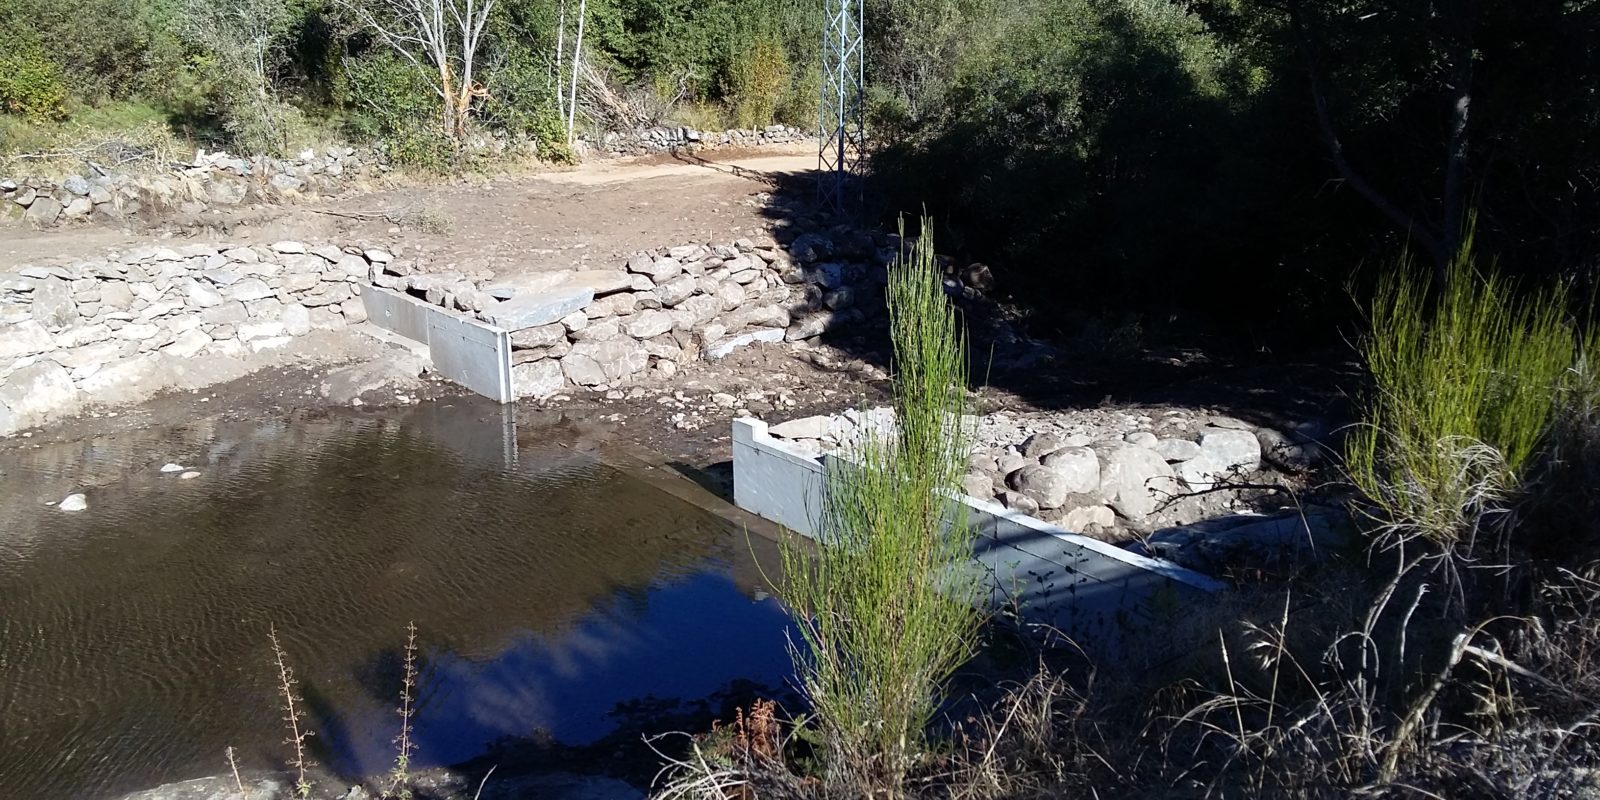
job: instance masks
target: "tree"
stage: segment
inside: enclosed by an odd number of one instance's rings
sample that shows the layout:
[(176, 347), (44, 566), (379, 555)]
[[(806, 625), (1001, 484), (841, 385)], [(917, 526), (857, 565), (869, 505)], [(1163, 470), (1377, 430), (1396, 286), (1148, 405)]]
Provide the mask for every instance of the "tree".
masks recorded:
[(442, 130), (447, 138), (458, 144), (464, 138), (474, 102), (486, 93), (474, 75), (479, 65), (484, 28), (494, 8), (495, 0), (340, 0), (341, 4), (352, 11), (376, 36), (423, 75), (440, 101)]
[(236, 145), (252, 152), (282, 153), (288, 149), (289, 126), (295, 111), (277, 98), (273, 85), (272, 70), (293, 16), (284, 0), (189, 0), (185, 10), (185, 38), (199, 45), (216, 66), (216, 111)]

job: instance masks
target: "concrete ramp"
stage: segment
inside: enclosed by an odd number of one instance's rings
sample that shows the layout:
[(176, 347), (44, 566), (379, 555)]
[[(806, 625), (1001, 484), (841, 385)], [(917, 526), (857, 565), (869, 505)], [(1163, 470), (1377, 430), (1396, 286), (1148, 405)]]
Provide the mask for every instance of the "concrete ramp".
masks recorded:
[(515, 402), (510, 373), (510, 346), (508, 330), (455, 314), (411, 296), (385, 288), (367, 285), (361, 288), (361, 295), (370, 323), (426, 346), (435, 371), (473, 391), (502, 403)]

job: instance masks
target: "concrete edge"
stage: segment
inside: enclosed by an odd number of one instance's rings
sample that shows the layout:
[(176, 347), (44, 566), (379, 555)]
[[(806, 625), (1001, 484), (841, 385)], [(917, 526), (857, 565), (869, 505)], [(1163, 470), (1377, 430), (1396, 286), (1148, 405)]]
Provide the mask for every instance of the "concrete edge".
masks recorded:
[[(1127, 566), (1154, 573), (1189, 587), (1209, 593), (1217, 592), (1227, 587), (1224, 582), (1172, 563), (1131, 552), (1094, 538), (1070, 532), (1056, 525), (1005, 508), (997, 504), (953, 492), (952, 499), (963, 503), (971, 510), (1002, 519)], [(740, 493), (739, 450), (740, 446), (755, 448), (766, 455), (797, 466), (821, 477), (825, 468), (821, 459), (789, 443), (771, 436), (767, 422), (751, 418), (736, 418), (733, 422), (732, 440), (734, 444), (735, 470), (735, 496), (738, 507), (760, 514), (760, 503), (747, 503), (750, 492)], [(809, 537), (811, 531), (796, 530)], [(797, 491), (805, 491), (805, 487), (797, 487)]]

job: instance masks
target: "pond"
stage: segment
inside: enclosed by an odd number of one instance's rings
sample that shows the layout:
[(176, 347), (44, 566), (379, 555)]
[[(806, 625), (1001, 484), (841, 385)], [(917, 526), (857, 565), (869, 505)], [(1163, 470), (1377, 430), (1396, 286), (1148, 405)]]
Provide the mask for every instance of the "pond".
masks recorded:
[[(499, 406), (458, 400), (382, 414), (322, 413), (240, 423), (203, 418), (185, 426), (0, 451), (0, 797), (112, 798), (134, 789), (227, 771), (224, 748), (235, 747), (243, 769), (281, 769), (287, 757), (268, 630), (275, 627), (298, 680), (321, 766), (346, 777), (384, 773), (391, 764), (406, 623), (417, 624), (421, 675), (415, 736), (418, 766), (456, 764), (519, 745), (582, 747), (626, 731), (641, 709), (703, 707), (736, 685), (784, 686), (789, 676), (786, 617), (774, 599), (744, 531), (666, 492), (595, 443), (581, 423), (519, 424)], [(76, 490), (87, 493), (88, 509), (74, 514), (46, 505)], [(161, 472), (169, 461), (200, 475)]]

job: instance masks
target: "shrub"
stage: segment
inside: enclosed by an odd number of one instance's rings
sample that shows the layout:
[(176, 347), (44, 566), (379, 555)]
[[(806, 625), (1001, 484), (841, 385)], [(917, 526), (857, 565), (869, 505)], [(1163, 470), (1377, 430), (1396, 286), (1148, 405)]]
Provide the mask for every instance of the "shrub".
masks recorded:
[(66, 88), (61, 70), (46, 54), (40, 43), (21, 22), (17, 13), (0, 13), (0, 66), (0, 111), (23, 116), (36, 121), (65, 117)]
[(349, 126), (355, 135), (381, 142), (390, 159), (398, 164), (439, 171), (448, 170), (455, 161), (455, 148), (440, 128), (438, 121), (438, 100), (427, 83), (411, 65), (390, 52), (380, 52), (352, 60), (348, 65), (345, 89), (348, 103), (356, 108)]
[(735, 53), (730, 62), (725, 92), (733, 108), (736, 125), (741, 128), (761, 127), (772, 123), (779, 105), (789, 85), (789, 63), (781, 42), (771, 37), (761, 37), (750, 46)]
[(957, 488), (969, 453), (971, 432), (962, 430), (966, 385), (965, 343), (957, 316), (944, 295), (927, 223), (919, 243), (891, 267), (888, 292), (894, 362), (893, 404), (897, 419), (892, 432), (871, 433), (846, 458), (830, 461), (816, 552), (794, 545), (785, 546), (785, 598), (795, 614), (807, 652), (795, 654), (797, 670), (812, 708), (829, 779), (847, 793), (865, 786), (897, 787), (924, 754), (925, 729), (941, 703), (945, 681), (971, 652), (979, 619), (976, 576), (962, 567), (972, 555), (973, 537), (959, 506), (947, 499)]
[(1352, 436), (1346, 457), (1352, 479), (1384, 521), (1448, 547), (1464, 542), (1469, 548), (1486, 515), (1499, 511), (1521, 487), (1550, 425), (1575, 352), (1573, 328), (1565, 321), (1565, 295), (1556, 289), (1522, 295), (1492, 271), (1475, 268), (1470, 235), (1438, 287), (1404, 258), (1396, 270), (1381, 281), (1371, 306), (1370, 332), (1361, 347), (1375, 384), (1364, 426)]

